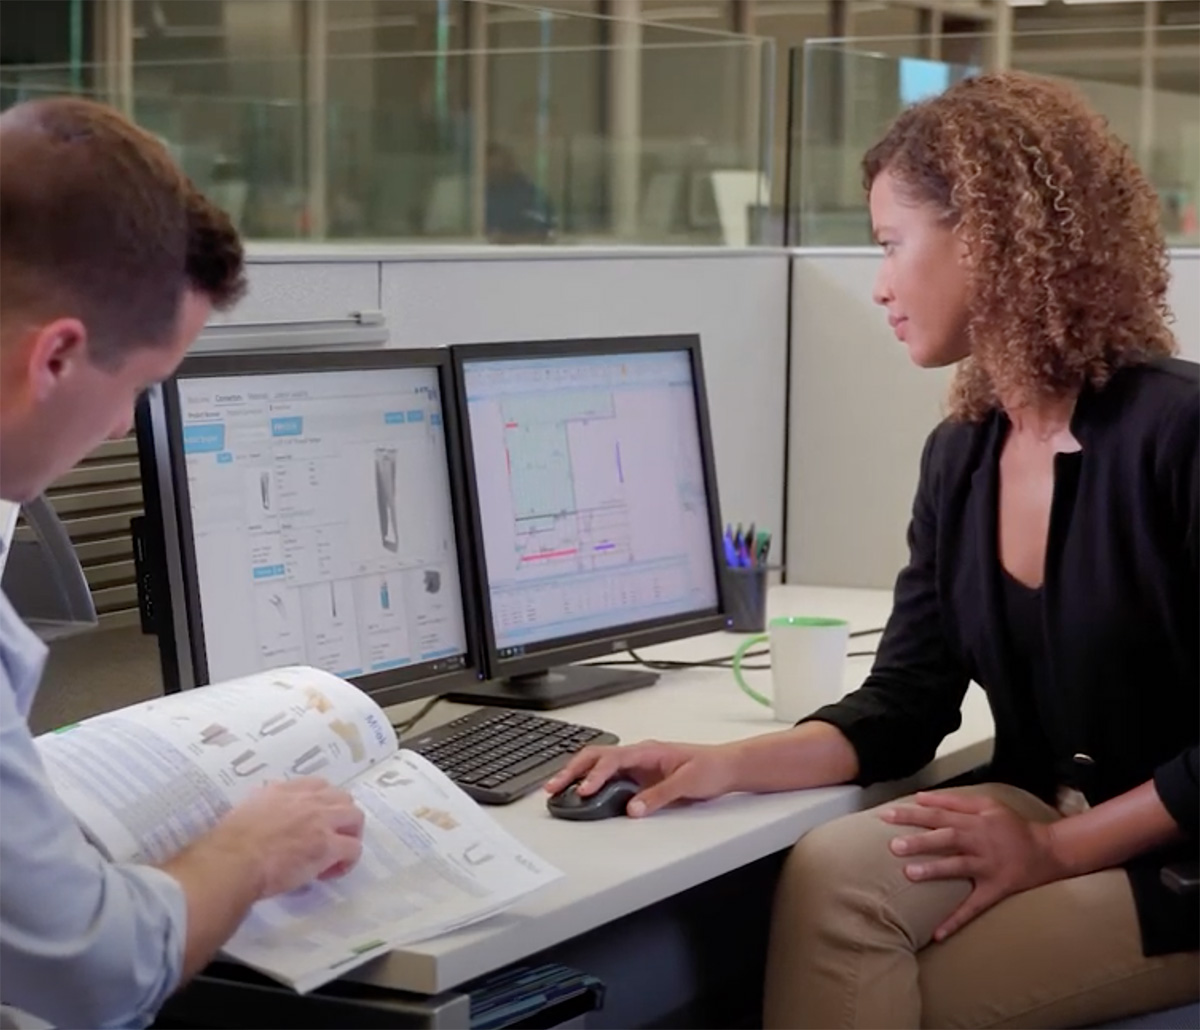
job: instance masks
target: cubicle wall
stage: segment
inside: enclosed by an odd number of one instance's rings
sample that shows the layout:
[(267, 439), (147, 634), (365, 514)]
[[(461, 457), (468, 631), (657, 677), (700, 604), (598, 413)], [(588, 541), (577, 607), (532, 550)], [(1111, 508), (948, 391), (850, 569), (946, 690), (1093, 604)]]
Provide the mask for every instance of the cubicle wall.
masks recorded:
[(474, 248), (435, 250), (285, 247), (253, 248), (249, 295), (222, 321), (251, 322), (345, 316), (351, 312), (378, 308), (386, 319), (392, 346), (415, 347), (495, 341), (695, 332), (701, 336), (708, 386), (723, 517), (779, 528), (783, 513), (788, 254), (780, 250), (596, 249)]
[[(346, 319), (358, 313), (379, 312), (384, 315), (392, 346), (415, 347), (525, 339), (697, 332), (702, 338), (724, 518), (780, 528), (783, 519), (788, 253), (777, 250), (600, 249), (452, 248), (447, 249), (287, 244), (250, 246), (249, 293), (234, 310), (213, 317), (216, 324), (279, 327), (288, 323)], [(136, 623), (134, 572), (128, 525), (141, 508), (141, 494), (133, 438), (106, 445), (50, 492), (76, 544), (105, 627)]]
[[(912, 365), (870, 297), (880, 257), (868, 249), (797, 250), (793, 257), (792, 347), (787, 546), (788, 577), (791, 582), (884, 588), (890, 587), (907, 556), (905, 536), (923, 441), (941, 416), (950, 372), (919, 370)], [(1183, 356), (1200, 361), (1200, 250), (1173, 251), (1170, 300)]]

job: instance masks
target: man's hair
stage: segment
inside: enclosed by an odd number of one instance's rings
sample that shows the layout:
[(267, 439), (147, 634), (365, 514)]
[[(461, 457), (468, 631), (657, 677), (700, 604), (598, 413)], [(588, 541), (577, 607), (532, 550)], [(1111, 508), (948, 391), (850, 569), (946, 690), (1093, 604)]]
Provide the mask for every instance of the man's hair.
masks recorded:
[(0, 319), (16, 320), (78, 317), (88, 330), (88, 354), (98, 365), (119, 365), (135, 347), (161, 345), (171, 341), (186, 288), (204, 294), (219, 310), (233, 305), (245, 290), (242, 244), (227, 215), (204, 197), (179, 169), (162, 143), (108, 106), (76, 97), (56, 97), (17, 105), (0, 116)]
[(1014, 71), (967, 79), (939, 95), (905, 110), (863, 159), (866, 189), (886, 170), (911, 199), (933, 205), (957, 231), (968, 249), (972, 290), (969, 327), (971, 355), (958, 369), (951, 400), (951, 416), (973, 421), (995, 407), (1000, 396), (1030, 399), (1067, 395), (1087, 383), (1099, 386), (1121, 367), (1175, 352), (1165, 298), (1168, 281), (1167, 256), (1157, 196), (1127, 147), (1074, 89), (1056, 80)]

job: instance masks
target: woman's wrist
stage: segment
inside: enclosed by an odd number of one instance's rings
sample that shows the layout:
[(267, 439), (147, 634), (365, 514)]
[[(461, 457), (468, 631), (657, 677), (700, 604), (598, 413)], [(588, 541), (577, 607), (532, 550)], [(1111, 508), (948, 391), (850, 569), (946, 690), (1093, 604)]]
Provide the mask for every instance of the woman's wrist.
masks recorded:
[(833, 725), (821, 722), (809, 722), (797, 727), (721, 745), (729, 772), (730, 792), (768, 793), (810, 788), (849, 782), (857, 775), (857, 755), (847, 738)]

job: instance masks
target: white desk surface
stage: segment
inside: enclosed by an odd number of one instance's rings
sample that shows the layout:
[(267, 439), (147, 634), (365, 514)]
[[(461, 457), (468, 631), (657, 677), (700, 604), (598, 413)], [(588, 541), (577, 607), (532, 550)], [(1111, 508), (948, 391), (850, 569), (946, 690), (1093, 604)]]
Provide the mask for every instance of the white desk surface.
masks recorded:
[[(830, 819), (864, 807), (864, 790), (844, 786), (764, 796), (736, 795), (703, 804), (666, 810), (642, 821), (622, 818), (580, 823), (550, 818), (542, 791), (511, 804), (489, 810), (506, 829), (565, 874), (562, 879), (516, 907), (476, 925), (384, 956), (349, 975), (352, 979), (428, 995), (447, 990), (790, 846), (806, 831)], [(655, 686), (548, 714), (612, 731), (628, 743), (647, 738), (714, 743), (781, 729), (769, 711), (740, 692), (728, 670), (701, 669), (665, 673)], [(806, 587), (777, 587), (771, 592), (771, 614), (836, 616), (848, 619), (853, 630), (882, 627), (892, 605), (890, 592)], [(912, 781), (888, 786), (887, 795), (896, 796), (940, 781), (986, 762), (991, 750), (992, 722), (983, 692), (973, 686), (963, 707), (963, 726), (943, 743), (934, 762)], [(732, 634), (718, 634), (646, 649), (653, 657), (695, 660), (731, 654), (742, 638)], [(870, 668), (870, 657), (847, 660), (845, 689), (855, 689)], [(463, 707), (445, 704), (436, 709), (438, 722), (462, 713)], [(878, 638), (852, 639), (850, 650), (873, 650)], [(769, 694), (769, 672), (755, 672), (757, 686)], [(876, 787), (870, 800), (882, 800)]]

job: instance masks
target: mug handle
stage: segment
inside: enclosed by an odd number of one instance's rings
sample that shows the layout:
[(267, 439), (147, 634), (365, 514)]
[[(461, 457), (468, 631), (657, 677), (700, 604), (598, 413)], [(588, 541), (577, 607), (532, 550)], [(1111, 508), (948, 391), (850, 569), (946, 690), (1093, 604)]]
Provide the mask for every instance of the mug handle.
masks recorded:
[(752, 648), (769, 640), (769, 636), (765, 634), (759, 634), (746, 639), (737, 649), (732, 660), (732, 669), (735, 680), (742, 691), (755, 701), (764, 706), (771, 707), (773, 703), (771, 699), (749, 686), (743, 675), (742, 664), (746, 653)]

